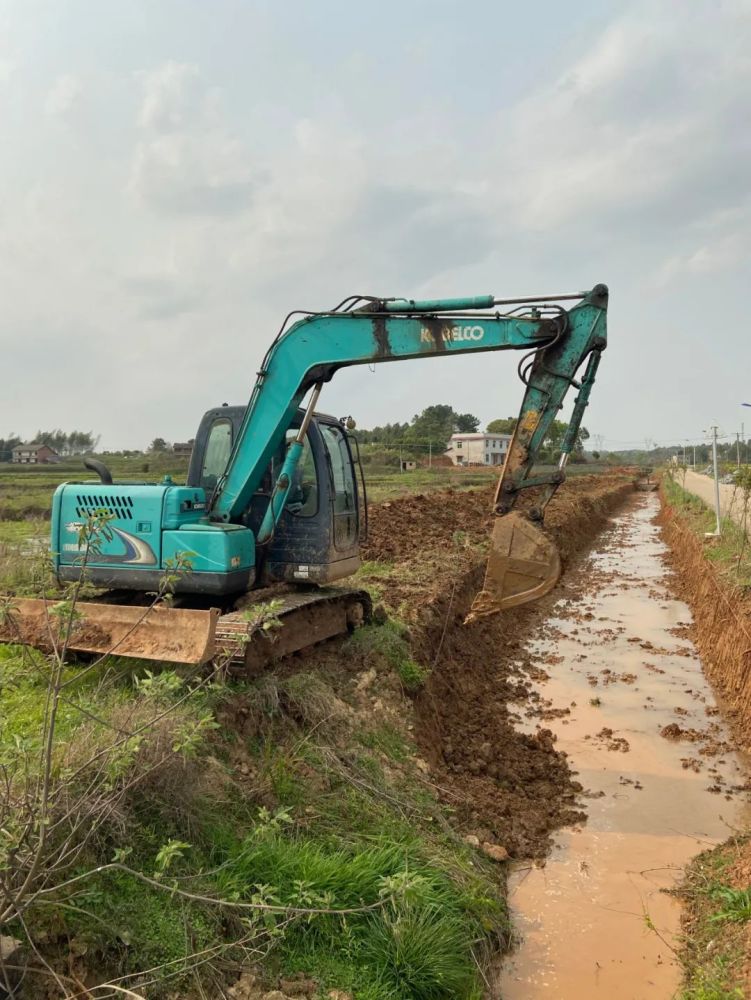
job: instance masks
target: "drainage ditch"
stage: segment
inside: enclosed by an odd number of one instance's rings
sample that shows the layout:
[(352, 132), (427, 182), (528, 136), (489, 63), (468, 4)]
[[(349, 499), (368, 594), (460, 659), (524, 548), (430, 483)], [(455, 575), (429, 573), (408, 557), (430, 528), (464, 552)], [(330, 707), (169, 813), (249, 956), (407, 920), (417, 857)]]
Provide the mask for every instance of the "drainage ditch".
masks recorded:
[(551, 853), (536, 863), (517, 858), (509, 883), (509, 897), (519, 944), (498, 973), (494, 994), (509, 1000), (534, 1000), (538, 997), (584, 1000), (606, 996), (611, 1000), (673, 997), (682, 973), (674, 952), (682, 909), (672, 894), (692, 856), (726, 839), (732, 830), (751, 821), (747, 797), (747, 763), (735, 750), (691, 638), (692, 617), (688, 606), (676, 597), (665, 559), (666, 549), (654, 520), (660, 505), (655, 493), (635, 497), (599, 539), (592, 553), (569, 573), (542, 626), (520, 647), (516, 665), (527, 695), (511, 707), (517, 729), (564, 755), (588, 819), (555, 832)]

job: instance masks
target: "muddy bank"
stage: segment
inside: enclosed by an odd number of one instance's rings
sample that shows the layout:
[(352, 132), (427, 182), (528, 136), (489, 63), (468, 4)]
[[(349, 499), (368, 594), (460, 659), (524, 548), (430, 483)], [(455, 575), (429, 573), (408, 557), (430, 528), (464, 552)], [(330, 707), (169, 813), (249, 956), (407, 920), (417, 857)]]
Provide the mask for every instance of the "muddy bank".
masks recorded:
[(748, 594), (721, 575), (717, 568), (705, 555), (705, 540), (700, 538), (682, 522), (680, 516), (670, 505), (662, 493), (663, 507), (660, 520), (664, 538), (669, 548), (667, 560), (674, 572), (676, 588), (691, 609), (694, 620), (689, 633), (700, 654), (708, 677), (721, 698), (723, 711), (728, 716), (740, 745), (748, 751), (751, 747), (751, 599)]
[[(513, 857), (542, 856), (547, 849), (551, 830), (583, 818), (575, 799), (582, 787), (573, 780), (565, 757), (558, 752), (551, 732), (523, 733), (515, 730), (509, 707), (529, 698), (529, 678), (518, 669), (523, 642), (541, 622), (566, 583), (537, 604), (519, 608), (466, 628), (462, 621), (483, 578), (484, 546), (493, 519), (489, 512), (492, 490), (467, 494), (444, 493), (413, 497), (380, 506), (372, 519), (368, 558), (389, 560), (406, 567), (402, 578), (391, 584), (391, 598), (410, 625), (412, 646), (419, 661), (431, 670), (426, 686), (416, 701), (416, 735), (442, 799), (454, 810), (455, 824), (478, 841), (502, 846)], [(566, 484), (549, 507), (545, 524), (559, 547), (565, 567), (587, 549), (612, 512), (634, 493), (632, 484), (620, 475), (578, 478)]]

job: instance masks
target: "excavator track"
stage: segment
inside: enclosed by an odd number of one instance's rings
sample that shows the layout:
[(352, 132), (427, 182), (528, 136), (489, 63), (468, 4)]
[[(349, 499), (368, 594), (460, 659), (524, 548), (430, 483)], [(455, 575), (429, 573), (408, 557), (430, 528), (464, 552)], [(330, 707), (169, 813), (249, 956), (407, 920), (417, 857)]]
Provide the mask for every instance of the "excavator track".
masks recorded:
[(367, 591), (357, 589), (330, 587), (302, 590), (290, 586), (249, 593), (242, 601), (242, 607), (221, 616), (217, 621), (215, 635), (216, 659), (225, 661), (232, 672), (256, 674), (270, 663), (340, 634), (345, 634), (370, 621), (372, 616), (372, 601)]

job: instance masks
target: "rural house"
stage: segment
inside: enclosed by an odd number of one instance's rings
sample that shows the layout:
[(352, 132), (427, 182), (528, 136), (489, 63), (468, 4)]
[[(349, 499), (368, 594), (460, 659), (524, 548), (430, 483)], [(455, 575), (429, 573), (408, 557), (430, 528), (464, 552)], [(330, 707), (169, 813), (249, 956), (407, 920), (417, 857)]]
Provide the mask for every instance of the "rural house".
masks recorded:
[(18, 464), (41, 464), (54, 463), (60, 461), (60, 456), (54, 450), (44, 443), (33, 442), (33, 443), (20, 444), (13, 448), (12, 453), (12, 462)]
[(451, 437), (446, 453), (454, 465), (460, 466), (477, 465), (497, 466), (504, 463), (509, 444), (511, 440), (511, 435), (474, 432), (476, 433), (454, 433)]

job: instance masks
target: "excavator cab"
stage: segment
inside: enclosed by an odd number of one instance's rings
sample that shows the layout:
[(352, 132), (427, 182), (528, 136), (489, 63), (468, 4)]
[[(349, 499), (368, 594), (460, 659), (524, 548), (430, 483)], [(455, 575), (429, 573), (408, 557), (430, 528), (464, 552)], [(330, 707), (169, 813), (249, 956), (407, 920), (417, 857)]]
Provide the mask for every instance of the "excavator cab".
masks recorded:
[[(315, 413), (305, 436), (303, 453), (296, 470), (295, 478), (271, 540), (258, 549), (255, 584), (261, 586), (285, 582), (327, 584), (351, 575), (360, 566), (360, 496), (350, 440), (342, 423), (332, 416)], [(203, 488), (209, 497), (224, 473), (245, 413), (245, 406), (225, 406), (207, 411), (200, 423), (190, 461), (187, 486)], [(304, 415), (299, 409), (242, 517), (242, 523), (257, 536), (288, 447), (296, 437)]]

